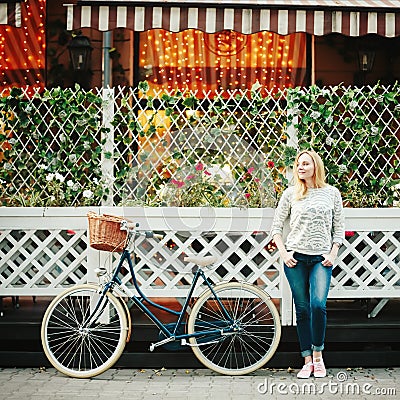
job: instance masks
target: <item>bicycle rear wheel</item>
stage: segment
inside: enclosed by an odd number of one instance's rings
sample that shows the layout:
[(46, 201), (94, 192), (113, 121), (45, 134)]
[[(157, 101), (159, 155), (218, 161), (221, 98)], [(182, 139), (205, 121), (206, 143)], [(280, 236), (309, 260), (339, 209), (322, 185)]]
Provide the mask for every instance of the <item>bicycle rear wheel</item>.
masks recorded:
[[(272, 357), (276, 350), (280, 340), (281, 328), (279, 313), (267, 293), (255, 286), (247, 283), (232, 282), (219, 284), (213, 287), (215, 295), (209, 290), (205, 291), (198, 299), (192, 309), (188, 323), (188, 334), (195, 333), (199, 336), (190, 338), (192, 349), (197, 358), (207, 367), (217, 372), (228, 375), (243, 375), (254, 371), (262, 366)], [(217, 329), (224, 333), (204, 333), (213, 329)], [(229, 313), (229, 319), (225, 314)]]
[(123, 351), (127, 334), (127, 321), (125, 311), (117, 298), (110, 293), (106, 293), (95, 312), (96, 307), (101, 296), (96, 285), (85, 284), (72, 287), (59, 295), (52, 301), (46, 311), (42, 321), (41, 336), (44, 352), (51, 363), (57, 370), (71, 377), (86, 378), (100, 374), (112, 366), (118, 359)]

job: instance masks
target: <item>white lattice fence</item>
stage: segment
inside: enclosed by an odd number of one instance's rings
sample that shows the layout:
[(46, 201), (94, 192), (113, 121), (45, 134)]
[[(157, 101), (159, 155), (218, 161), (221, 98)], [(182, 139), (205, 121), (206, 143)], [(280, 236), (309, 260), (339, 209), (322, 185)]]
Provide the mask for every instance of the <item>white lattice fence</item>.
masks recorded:
[[(253, 95), (247, 90), (238, 98), (232, 93), (222, 92), (217, 94), (209, 92), (197, 98), (188, 106), (184, 100), (196, 95), (188, 92), (182, 94), (181, 102), (177, 97), (171, 98), (175, 93), (157, 93), (150, 102), (138, 95), (135, 90), (115, 88), (115, 112), (118, 122), (113, 129), (113, 138), (119, 138), (129, 146), (123, 146), (119, 143), (110, 141), (110, 147), (114, 148), (116, 167), (130, 163), (129, 177), (123, 185), (114, 188), (115, 199), (121, 199), (124, 205), (133, 205), (145, 201), (151, 203), (187, 206), (192, 205), (185, 196), (187, 191), (206, 183), (217, 186), (222, 192), (220, 202), (213, 205), (210, 198), (203, 204), (222, 206), (250, 205), (245, 193), (256, 186), (257, 206), (274, 206), (273, 177), (277, 182), (278, 166), (283, 164), (282, 144), (286, 141), (286, 117), (283, 105), (285, 101), (283, 93), (276, 97), (270, 93), (262, 93), (268, 97), (269, 101), (260, 101), (260, 97)], [(268, 161), (272, 162), (277, 166), (268, 168)], [(175, 189), (182, 187), (182, 192)]]
[[(213, 282), (235, 279), (249, 281), (259, 285), (280, 301), (282, 319), (285, 324), (291, 324), (293, 315), (291, 296), (287, 283), (281, 272), (281, 265), (278, 254), (271, 244), (268, 234), (274, 211), (270, 209), (159, 208), (90, 208), (94, 211), (125, 216), (139, 223), (141, 229), (165, 232), (164, 240), (141, 239), (136, 248), (138, 259), (136, 270), (139, 283), (146, 294), (153, 297), (182, 297), (191, 279), (193, 266), (182, 261), (185, 254), (217, 255), (219, 262), (206, 273)], [(64, 288), (77, 283), (97, 280), (93, 269), (103, 265), (111, 271), (117, 256), (87, 248), (86, 239), (87, 222), (86, 217), (89, 208), (60, 208), (40, 209), (0, 208), (2, 227), (0, 233), (0, 295), (39, 296), (55, 295)], [(400, 297), (400, 209), (346, 209), (346, 228), (349, 233), (334, 269), (330, 298), (376, 298), (380, 299)], [(127, 274), (123, 273), (122, 279), (124, 286), (130, 289), (132, 285)]]
[[(184, 297), (193, 276), (192, 270), (193, 266), (183, 261), (186, 255), (200, 254), (217, 256), (218, 260), (214, 266), (207, 270), (207, 276), (215, 283), (225, 280), (235, 279), (248, 281), (259, 285), (275, 297), (280, 298), (282, 290), (279, 271), (280, 267), (276, 250), (271, 244), (268, 230), (272, 221), (273, 209), (243, 210), (237, 209), (233, 210), (227, 209), (215, 210), (211, 208), (160, 208), (156, 209), (126, 208), (119, 211), (128, 218), (140, 224), (140, 229), (161, 231), (165, 234), (163, 240), (140, 238), (136, 244), (135, 252), (138, 257), (136, 269), (138, 282), (145, 293), (151, 296)], [(88, 256), (96, 258), (95, 262), (104, 265), (111, 271), (118, 261), (116, 256), (91, 250)], [(126, 287), (133, 287), (128, 274), (121, 279)], [(108, 213), (116, 209), (104, 210)]]
[(76, 209), (48, 209), (46, 213), (43, 209), (25, 208), (15, 209), (10, 207), (1, 213), (2, 225), (0, 240), (0, 295), (56, 295), (61, 289), (75, 284), (87, 282), (87, 225), (85, 215)]
[[(277, 252), (270, 253), (267, 248), (270, 241), (265, 233), (255, 234), (248, 232), (242, 233), (220, 232), (198, 232), (199, 236), (183, 237), (181, 232), (168, 232), (161, 242), (154, 240), (143, 240), (138, 244), (137, 251), (139, 259), (137, 266), (138, 278), (142, 290), (152, 295), (159, 296), (164, 296), (166, 292), (175, 297), (183, 297), (193, 276), (192, 270), (193, 266), (183, 261), (184, 255), (195, 254), (197, 249), (202, 254), (218, 256), (219, 260), (213, 267), (207, 270), (207, 276), (214, 282), (236, 279), (255, 283), (263, 287), (275, 297), (280, 297), (280, 288), (279, 269), (277, 261), (278, 257)], [(122, 281), (129, 286), (129, 276)]]
[(391, 198), (400, 199), (400, 188), (398, 179), (400, 174), (400, 88), (397, 84), (392, 87), (384, 87), (377, 85), (372, 87), (348, 88), (341, 87), (321, 89), (310, 88), (291, 93), (290, 100), (296, 133), (297, 146), (301, 148), (312, 148), (320, 154), (327, 170), (329, 182), (340, 189), (344, 198), (348, 200), (353, 207), (381, 207), (393, 204)]
[[(321, 153), (328, 168), (328, 177), (331, 183), (347, 191), (350, 181), (356, 183), (361, 191), (360, 202), (383, 205), (388, 194), (400, 189), (392, 184), (399, 177), (400, 155), (400, 87), (375, 87), (368, 88), (341, 88), (340, 93), (329, 87), (315, 94), (315, 88), (303, 88), (300, 101), (293, 92), (273, 95), (262, 88), (260, 94), (249, 91), (238, 97), (236, 92), (206, 93), (197, 99), (195, 93), (183, 93), (178, 101), (175, 93), (159, 93), (147, 100), (134, 88), (95, 89), (92, 94), (70, 89), (52, 89), (45, 94), (30, 98), (23, 94), (14, 102), (0, 104), (2, 115), (0, 123), (0, 160), (2, 184), (0, 199), (6, 205), (128, 205), (169, 205), (192, 206), (189, 192), (211, 192), (208, 198), (196, 198), (197, 205), (266, 207), (274, 205), (275, 197), (272, 187), (281, 189), (286, 167), (293, 155), (289, 146), (311, 145)], [(288, 127), (288, 116), (294, 116), (295, 124)], [(324, 113), (316, 110), (316, 102), (324, 107)], [(314, 99), (312, 104), (303, 99)], [(90, 200), (90, 191), (96, 196)]]

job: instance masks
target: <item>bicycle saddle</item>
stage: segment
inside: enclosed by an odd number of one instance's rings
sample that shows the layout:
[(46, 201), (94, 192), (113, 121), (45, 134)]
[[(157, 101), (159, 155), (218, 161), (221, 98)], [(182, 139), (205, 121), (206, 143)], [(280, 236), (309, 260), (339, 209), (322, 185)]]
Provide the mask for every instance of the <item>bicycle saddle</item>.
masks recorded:
[(210, 265), (216, 262), (218, 258), (217, 256), (188, 256), (184, 258), (185, 263), (186, 262), (190, 262), (203, 267)]

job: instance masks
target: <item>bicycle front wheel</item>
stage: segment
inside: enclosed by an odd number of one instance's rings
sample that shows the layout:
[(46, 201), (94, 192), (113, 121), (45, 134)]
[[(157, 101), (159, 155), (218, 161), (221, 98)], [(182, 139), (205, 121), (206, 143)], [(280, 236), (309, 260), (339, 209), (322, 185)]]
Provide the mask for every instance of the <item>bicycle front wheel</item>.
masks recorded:
[(214, 292), (208, 290), (200, 296), (194, 305), (188, 321), (188, 333), (197, 335), (189, 339), (192, 349), (199, 361), (209, 368), (217, 372), (228, 375), (243, 375), (254, 371), (262, 366), (272, 357), (276, 350), (280, 340), (281, 328), (279, 313), (268, 295), (261, 289), (251, 284), (236, 282), (218, 284), (212, 288)]
[(57, 370), (71, 377), (86, 378), (100, 374), (112, 366), (118, 359), (123, 351), (127, 334), (127, 321), (125, 311), (117, 298), (109, 292), (103, 296), (96, 285), (85, 284), (72, 287), (57, 296), (50, 304), (46, 311), (42, 321), (41, 336), (44, 352), (51, 363)]

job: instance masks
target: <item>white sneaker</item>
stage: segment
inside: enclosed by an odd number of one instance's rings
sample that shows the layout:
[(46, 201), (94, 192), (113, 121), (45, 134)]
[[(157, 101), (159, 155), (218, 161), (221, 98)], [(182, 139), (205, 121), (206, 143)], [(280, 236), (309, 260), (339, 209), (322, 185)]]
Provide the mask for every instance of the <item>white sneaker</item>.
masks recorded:
[(308, 362), (310, 363), (305, 364), (299, 372), (298, 371), (297, 378), (303, 379), (306, 379), (310, 377), (314, 370), (314, 367), (312, 362)]
[(326, 377), (326, 370), (322, 357), (320, 357), (313, 360), (314, 372), (314, 377), (319, 378)]

